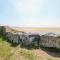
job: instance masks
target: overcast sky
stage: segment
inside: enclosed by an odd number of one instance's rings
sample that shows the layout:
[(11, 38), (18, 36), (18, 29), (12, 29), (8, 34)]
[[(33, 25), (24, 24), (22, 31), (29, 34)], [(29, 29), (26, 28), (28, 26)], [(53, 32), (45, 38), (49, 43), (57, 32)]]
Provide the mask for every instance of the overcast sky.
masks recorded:
[(60, 0), (0, 0), (0, 24), (5, 25), (13, 26), (22, 27), (60, 27)]

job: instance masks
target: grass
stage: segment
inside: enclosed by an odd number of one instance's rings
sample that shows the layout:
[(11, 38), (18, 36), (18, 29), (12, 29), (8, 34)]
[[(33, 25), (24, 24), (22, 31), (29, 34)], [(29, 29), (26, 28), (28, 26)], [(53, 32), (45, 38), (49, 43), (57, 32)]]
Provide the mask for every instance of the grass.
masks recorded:
[[(10, 52), (11, 49), (10, 44), (3, 40), (3, 37), (0, 37), (0, 57), (4, 58), (4, 60), (6, 60), (10, 59), (9, 58), (12, 54)], [(9, 59), (7, 59), (7, 58), (8, 58)]]
[(20, 50), (19, 54), (25, 57), (25, 59), (31, 60), (35, 60), (35, 58), (32, 53), (31, 51), (24, 49), (25, 50)]
[[(9, 44), (11, 43), (6, 42), (3, 38), (4, 37), (0, 37), (0, 60), (60, 60), (60, 57), (55, 57), (46, 53), (46, 52), (40, 49), (35, 49), (29, 50), (25, 48), (20, 48), (20, 46), (16, 47), (13, 47)], [(22, 55), (22, 59), (20, 59), (21, 57)], [(55, 52), (54, 54), (56, 55)], [(12, 51), (14, 52), (11, 52)], [(52, 53), (53, 53), (53, 52), (52, 51)], [(58, 55), (57, 54), (57, 56), (58, 56)]]

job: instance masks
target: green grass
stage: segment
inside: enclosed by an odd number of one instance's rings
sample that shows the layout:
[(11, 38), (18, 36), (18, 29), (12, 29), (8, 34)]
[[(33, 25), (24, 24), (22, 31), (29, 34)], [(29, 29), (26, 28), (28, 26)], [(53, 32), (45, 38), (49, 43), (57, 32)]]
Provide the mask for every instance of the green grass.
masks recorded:
[(10, 52), (11, 49), (10, 44), (3, 40), (3, 37), (0, 37), (0, 57), (4, 58), (4, 60), (9, 60), (6, 58), (9, 58), (12, 54)]

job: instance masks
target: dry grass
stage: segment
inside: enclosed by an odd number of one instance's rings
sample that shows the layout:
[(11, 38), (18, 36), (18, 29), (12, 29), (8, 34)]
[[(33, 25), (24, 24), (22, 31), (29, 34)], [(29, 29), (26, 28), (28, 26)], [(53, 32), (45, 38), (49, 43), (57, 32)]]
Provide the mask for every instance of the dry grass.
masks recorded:
[[(4, 41), (3, 42), (1, 37), (0, 40), (0, 60), (60, 60), (60, 56), (59, 58), (60, 54), (58, 56), (58, 53), (48, 52), (47, 54), (47, 52), (40, 49), (33, 49), (29, 50), (25, 48), (20, 48), (20, 46), (14, 47), (11, 46), (8, 42)], [(48, 53), (49, 53), (49, 54), (48, 55)]]

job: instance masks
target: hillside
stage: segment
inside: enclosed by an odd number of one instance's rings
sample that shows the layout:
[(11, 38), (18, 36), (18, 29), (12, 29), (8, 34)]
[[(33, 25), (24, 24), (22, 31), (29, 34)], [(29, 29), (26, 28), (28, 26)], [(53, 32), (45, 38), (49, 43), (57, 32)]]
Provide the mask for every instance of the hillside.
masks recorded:
[[(50, 48), (39, 47), (39, 49), (37, 48), (31, 48), (29, 49), (25, 47), (21, 47), (20, 44), (17, 46), (12, 46), (11, 43), (7, 42), (2, 35), (1, 37), (0, 35), (0, 60), (60, 60), (60, 49), (56, 49), (52, 50), (51, 48), (49, 49)], [(28, 32), (26, 31), (31, 32), (32, 32), (36, 31), (40, 33), (42, 30), (45, 32), (48, 30), (47, 28), (41, 28), (43, 29), (39, 28), (38, 29), (34, 28), (20, 28), (18, 29), (9, 27), (5, 27), (7, 32), (13, 32), (11, 31), (17, 32), (15, 31), (19, 32), (20, 31), (21, 32), (22, 31), (26, 32), (24, 31)], [(55, 30), (58, 32), (57, 30), (59, 29)], [(53, 29), (54, 30), (57, 28)], [(51, 31), (50, 28), (49, 29)], [(19, 31), (19, 29), (20, 29), (20, 30)]]
[(48, 50), (47, 50), (44, 48), (34, 49), (36, 48), (29, 49), (22, 47), (21, 48), (19, 44), (17, 47), (12, 46), (10, 42), (9, 44), (6, 40), (5, 41), (2, 35), (0, 38), (0, 60), (60, 60), (60, 52), (52, 52)]

